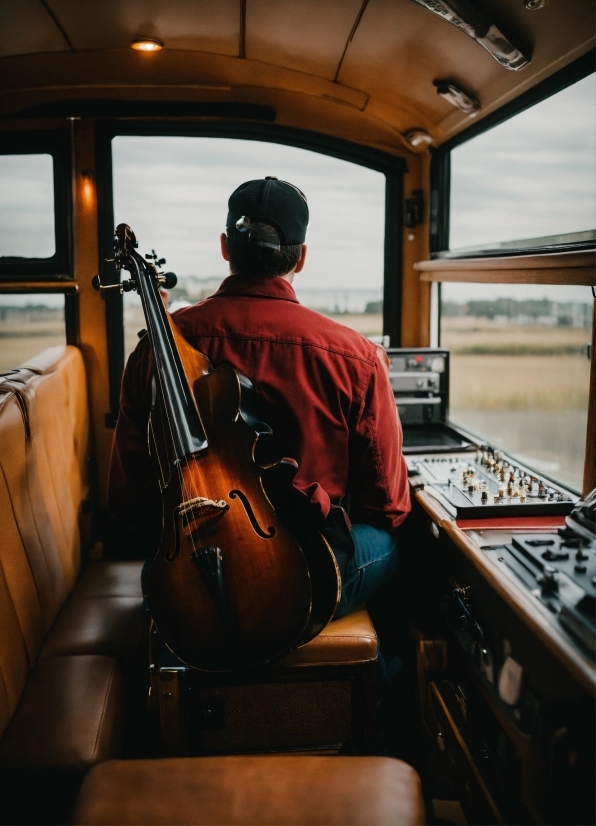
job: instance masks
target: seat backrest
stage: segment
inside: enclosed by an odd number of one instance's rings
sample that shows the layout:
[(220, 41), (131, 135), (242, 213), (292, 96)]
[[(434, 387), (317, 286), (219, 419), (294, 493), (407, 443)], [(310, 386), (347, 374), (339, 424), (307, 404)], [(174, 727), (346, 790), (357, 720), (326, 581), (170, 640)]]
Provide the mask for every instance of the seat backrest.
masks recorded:
[(48, 349), (24, 365), (22, 369), (34, 373), (26, 382), (26, 395), (31, 435), (30, 440), (45, 510), (50, 523), (64, 583), (64, 600), (73, 588), (79, 572), (81, 560), (81, 548), (85, 524), (84, 503), (89, 493), (89, 422), (85, 370), (81, 352), (74, 346), (61, 346)]
[(29, 669), (35, 664), (43, 639), (75, 583), (80, 569), (84, 517), (82, 502), (88, 495), (89, 423), (84, 365), (80, 351), (74, 347), (56, 347), (44, 352), (0, 383), (0, 605), (0, 735), (16, 707)]
[[(52, 586), (48, 575), (43, 548), (29, 499), (25, 463), (26, 428), (22, 408), (15, 394), (9, 391), (0, 395), (0, 511), (1, 517), (0, 558), (0, 735), (10, 719), (20, 697), (29, 669), (35, 662), (52, 613)], [(34, 576), (29, 557), (34, 561), (37, 577)]]

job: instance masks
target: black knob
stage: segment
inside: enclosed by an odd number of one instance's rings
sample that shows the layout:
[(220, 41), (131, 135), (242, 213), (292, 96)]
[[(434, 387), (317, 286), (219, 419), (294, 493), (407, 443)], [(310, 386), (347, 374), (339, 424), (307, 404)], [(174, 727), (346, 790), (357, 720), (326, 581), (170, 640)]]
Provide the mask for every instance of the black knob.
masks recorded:
[(543, 590), (553, 592), (558, 590), (558, 570), (552, 566), (545, 565), (541, 576), (537, 577), (537, 581), (541, 586)]
[(92, 279), (92, 285), (93, 289), (99, 292), (100, 290), (100, 277), (97, 273)]
[(168, 272), (164, 274), (163, 279), (162, 286), (167, 289), (171, 289), (175, 287), (177, 283), (177, 275), (172, 272)]

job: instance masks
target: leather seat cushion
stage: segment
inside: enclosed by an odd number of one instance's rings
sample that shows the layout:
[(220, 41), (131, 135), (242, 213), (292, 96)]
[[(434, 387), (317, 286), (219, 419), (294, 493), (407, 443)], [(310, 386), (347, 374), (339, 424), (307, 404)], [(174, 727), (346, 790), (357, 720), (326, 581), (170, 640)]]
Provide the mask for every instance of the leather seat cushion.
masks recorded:
[(119, 756), (119, 752), (123, 701), (123, 687), (119, 668), (113, 659), (96, 656), (58, 657), (40, 662), (31, 673), (16, 711), (0, 743), (0, 767), (6, 771), (40, 771), (82, 773), (95, 763)]
[(410, 766), (398, 760), (382, 757), (270, 756), (246, 757), (230, 756), (226, 757), (180, 758), (108, 762), (95, 767), (85, 780), (75, 808), (73, 823), (82, 826), (102, 824), (225, 824), (236, 826), (254, 824), (353, 824), (411, 826), (425, 822), (418, 775)]
[(300, 647), (279, 661), (277, 665), (283, 667), (296, 667), (328, 665), (357, 665), (376, 660), (378, 652), (378, 639), (366, 607), (362, 606), (349, 615), (330, 622), (324, 630), (310, 642)]
[(85, 571), (76, 586), (74, 592), (78, 598), (101, 597), (133, 597), (142, 600), (141, 573), (143, 561), (100, 561), (91, 563)]
[(135, 655), (145, 626), (145, 612), (140, 597), (114, 596), (79, 598), (76, 590), (59, 615), (41, 650), (40, 659), (44, 659), (67, 655), (89, 654), (111, 656), (124, 665)]

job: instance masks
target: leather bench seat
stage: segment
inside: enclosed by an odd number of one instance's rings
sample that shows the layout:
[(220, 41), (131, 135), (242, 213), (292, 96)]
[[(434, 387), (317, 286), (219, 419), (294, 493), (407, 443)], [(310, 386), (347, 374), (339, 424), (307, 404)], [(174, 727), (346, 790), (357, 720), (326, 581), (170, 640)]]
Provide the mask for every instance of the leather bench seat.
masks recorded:
[(359, 665), (375, 661), (378, 655), (378, 639), (370, 617), (365, 607), (361, 606), (350, 614), (339, 619), (331, 621), (321, 633), (307, 644), (298, 648), (280, 660), (275, 665), (288, 668), (329, 665)]
[(142, 603), (141, 571), (143, 563), (138, 561), (98, 561), (90, 564), (81, 577), (47, 637), (40, 653), (41, 659), (71, 654), (94, 654), (114, 657), (125, 666), (133, 659), (140, 642), (145, 641), (146, 618)]
[(89, 430), (85, 371), (80, 351), (73, 347), (51, 348), (0, 382), (0, 673), (0, 822), (48, 822), (47, 818), (66, 818), (85, 771), (98, 761), (119, 756), (125, 704), (122, 671), (116, 660), (126, 663), (137, 647), (144, 621), (140, 580), (140, 563), (101, 562), (90, 566), (80, 579), (82, 551), (90, 541), (89, 488)]
[(139, 561), (97, 561), (91, 563), (81, 577), (76, 586), (78, 598), (119, 597), (135, 598), (142, 600), (141, 572), (143, 563)]
[(222, 757), (184, 758), (106, 762), (93, 768), (86, 777), (75, 807), (73, 822), (77, 826), (110, 826), (114, 824), (196, 824), (236, 826), (309, 824), (364, 824), (371, 826), (413, 826), (424, 823), (424, 812), (419, 779), (413, 768), (398, 760), (380, 757), (272, 756), (245, 757), (228, 756)]
[(112, 658), (98, 656), (74, 656), (56, 658), (38, 663), (29, 676), (19, 704), (0, 742), (0, 768), (5, 771), (13, 770), (38, 772), (58, 770), (81, 775), (92, 765), (120, 753), (120, 730), (119, 721), (122, 711), (123, 685), (119, 667)]
[(40, 659), (46, 659), (59, 656), (92, 654), (112, 657), (125, 666), (133, 659), (139, 645), (144, 638), (143, 630), (147, 622), (141, 599), (137, 597), (118, 596), (92, 597), (81, 597), (76, 586), (73, 593), (66, 603), (49, 633), (41, 650)]

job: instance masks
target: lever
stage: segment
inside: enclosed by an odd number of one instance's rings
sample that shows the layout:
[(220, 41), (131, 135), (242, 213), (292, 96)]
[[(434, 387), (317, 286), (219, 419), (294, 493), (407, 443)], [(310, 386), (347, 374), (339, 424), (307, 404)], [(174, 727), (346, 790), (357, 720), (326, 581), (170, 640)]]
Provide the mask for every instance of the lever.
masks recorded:
[(120, 294), (134, 290), (136, 287), (135, 283), (132, 279), (112, 285), (101, 285), (100, 277), (97, 273), (92, 280), (92, 287), (97, 291), (118, 290)]

